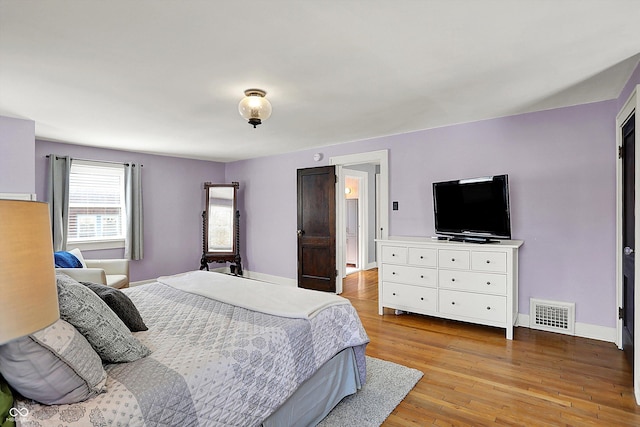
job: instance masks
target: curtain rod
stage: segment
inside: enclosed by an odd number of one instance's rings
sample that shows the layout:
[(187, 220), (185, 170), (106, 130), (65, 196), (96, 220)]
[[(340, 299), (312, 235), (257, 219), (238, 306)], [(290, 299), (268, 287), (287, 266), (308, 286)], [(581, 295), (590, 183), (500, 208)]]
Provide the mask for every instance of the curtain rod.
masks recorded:
[[(111, 161), (103, 160), (87, 159), (70, 157), (71, 160), (75, 160), (91, 162), (102, 163), (121, 164), (127, 166), (131, 165), (127, 162), (123, 162)], [(134, 168), (137, 164), (131, 163), (131, 164)], [(50, 155), (46, 155), (45, 157), (50, 159)], [(60, 157), (56, 156), (56, 160), (60, 160)], [(138, 166), (142, 167), (145, 165), (141, 164)]]

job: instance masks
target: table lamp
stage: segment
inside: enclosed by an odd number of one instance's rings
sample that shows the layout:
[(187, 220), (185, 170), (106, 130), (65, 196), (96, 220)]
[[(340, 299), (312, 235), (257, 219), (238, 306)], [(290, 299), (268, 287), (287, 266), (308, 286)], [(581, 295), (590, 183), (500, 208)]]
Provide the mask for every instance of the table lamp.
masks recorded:
[(2, 306), (0, 310), (0, 345), (17, 338), (33, 333), (54, 323), (59, 317), (59, 313), (49, 212), (48, 204), (40, 202), (9, 200), (0, 200), (0, 292), (2, 296)]

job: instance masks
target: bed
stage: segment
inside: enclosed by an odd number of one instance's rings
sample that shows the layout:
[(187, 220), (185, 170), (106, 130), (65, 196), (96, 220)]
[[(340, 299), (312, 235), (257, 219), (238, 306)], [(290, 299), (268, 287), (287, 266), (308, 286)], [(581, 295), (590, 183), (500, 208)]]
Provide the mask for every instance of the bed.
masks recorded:
[(260, 426), (315, 425), (345, 396), (356, 392), (366, 378), (365, 347), (369, 340), (355, 310), (347, 300), (335, 295), (275, 285), (213, 272), (196, 271), (161, 278), (155, 282), (123, 290), (138, 310), (149, 330), (130, 333), (149, 353), (135, 361), (103, 364), (107, 376), (102, 388), (94, 389), (90, 398), (78, 403), (47, 405), (19, 397), (14, 406), (22, 411), (17, 419), (19, 425), (66, 426)]

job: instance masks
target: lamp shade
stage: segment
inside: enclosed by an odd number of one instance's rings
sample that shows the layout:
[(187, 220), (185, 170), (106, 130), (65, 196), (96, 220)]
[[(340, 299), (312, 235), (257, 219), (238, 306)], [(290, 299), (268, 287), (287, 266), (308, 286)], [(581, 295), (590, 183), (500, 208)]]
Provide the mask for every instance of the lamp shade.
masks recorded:
[(254, 128), (270, 117), (272, 110), (270, 102), (265, 98), (266, 92), (260, 89), (247, 89), (245, 92), (245, 96), (240, 102), (238, 108), (240, 115), (246, 119)]
[(59, 317), (59, 312), (48, 204), (39, 202), (8, 200), (0, 200), (0, 291), (2, 295), (2, 307), (0, 307), (0, 344), (33, 333), (54, 323)]

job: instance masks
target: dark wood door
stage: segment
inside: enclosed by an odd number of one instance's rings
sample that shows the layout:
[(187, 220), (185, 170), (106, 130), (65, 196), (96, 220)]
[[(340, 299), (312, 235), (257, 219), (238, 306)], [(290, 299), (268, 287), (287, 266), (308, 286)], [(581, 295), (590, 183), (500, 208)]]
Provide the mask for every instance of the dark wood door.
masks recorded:
[(298, 212), (297, 216), (298, 250), (298, 287), (331, 292), (336, 292), (336, 219), (335, 188), (336, 178), (334, 166), (301, 169), (297, 170), (297, 204)]
[(622, 346), (631, 366), (633, 367), (634, 341), (634, 313), (635, 307), (634, 303), (635, 285), (634, 281), (635, 265), (635, 113), (622, 128), (623, 180), (623, 253), (622, 257), (623, 285), (623, 306), (621, 310), (621, 315), (623, 324), (622, 335)]

